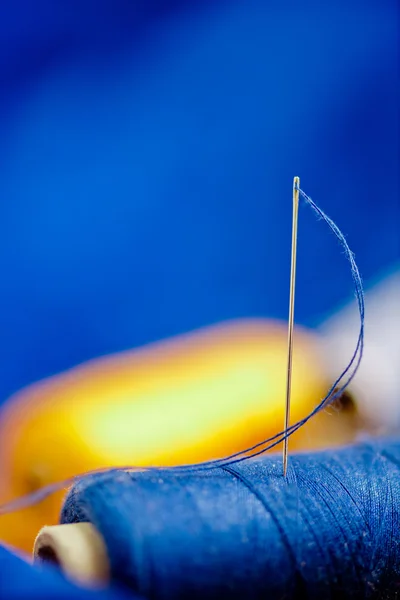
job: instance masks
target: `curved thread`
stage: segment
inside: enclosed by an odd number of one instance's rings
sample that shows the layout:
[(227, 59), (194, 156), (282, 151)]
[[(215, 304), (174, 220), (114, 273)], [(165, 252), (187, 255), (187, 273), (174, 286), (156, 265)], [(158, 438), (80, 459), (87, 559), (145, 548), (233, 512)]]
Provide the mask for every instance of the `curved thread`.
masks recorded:
[[(106, 471), (137, 470), (150, 470), (165, 471), (173, 470), (177, 472), (202, 469), (206, 470), (235, 464), (259, 455), (277, 446), (303, 426), (315, 415), (341, 396), (354, 378), (361, 362), (364, 344), (364, 326), (365, 314), (364, 293), (362, 281), (354, 256), (343, 234), (337, 226), (312, 200), (304, 191), (297, 187), (301, 196), (319, 217), (323, 219), (337, 238), (344, 249), (345, 255), (350, 264), (360, 320), (360, 327), (356, 347), (349, 363), (333, 384), (327, 394), (308, 415), (289, 427), (286, 431), (282, 431), (250, 447), (222, 458), (195, 464), (161, 467), (136, 467), (128, 466), (111, 469), (98, 469), (81, 474), (56, 483), (50, 484), (28, 495), (18, 498), (0, 506), (0, 515), (21, 509), (37, 503), (53, 493), (71, 485), (89, 474), (101, 473)], [(347, 380), (340, 386), (341, 382), (348, 375)]]

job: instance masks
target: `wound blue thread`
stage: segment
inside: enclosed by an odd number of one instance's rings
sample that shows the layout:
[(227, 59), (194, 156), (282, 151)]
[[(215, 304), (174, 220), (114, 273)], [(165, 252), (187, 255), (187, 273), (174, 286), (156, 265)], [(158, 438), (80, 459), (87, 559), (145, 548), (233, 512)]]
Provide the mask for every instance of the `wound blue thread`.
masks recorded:
[(375, 440), (350, 447), (323, 452), (292, 454), (290, 467), (296, 479), (290, 483), (282, 477), (281, 456), (270, 455), (228, 466), (182, 472), (149, 470), (138, 473), (113, 473), (88, 476), (74, 487), (65, 502), (61, 518), (62, 523), (89, 521), (99, 531), (107, 546), (113, 580), (125, 584), (134, 592), (155, 600), (218, 600), (254, 600), (264, 598), (271, 600), (334, 600), (397, 599), (400, 586), (400, 440)]

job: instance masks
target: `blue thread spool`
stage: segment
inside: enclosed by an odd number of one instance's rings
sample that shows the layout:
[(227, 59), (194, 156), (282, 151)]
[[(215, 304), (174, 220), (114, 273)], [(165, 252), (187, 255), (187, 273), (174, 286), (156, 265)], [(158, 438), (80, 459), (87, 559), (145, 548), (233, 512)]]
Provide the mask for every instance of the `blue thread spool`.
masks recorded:
[(349, 448), (312, 454), (300, 454), (290, 457), (287, 481), (283, 478), (280, 456), (269, 456), (209, 470), (177, 471), (115, 472), (90, 476), (78, 483), (68, 496), (62, 514), (62, 523), (90, 521), (103, 536), (108, 550), (113, 578), (147, 597), (168, 600), (204, 598), (270, 598), (317, 599), (395, 598), (400, 589), (400, 543), (399, 536), (400, 480), (400, 441), (376, 441)]

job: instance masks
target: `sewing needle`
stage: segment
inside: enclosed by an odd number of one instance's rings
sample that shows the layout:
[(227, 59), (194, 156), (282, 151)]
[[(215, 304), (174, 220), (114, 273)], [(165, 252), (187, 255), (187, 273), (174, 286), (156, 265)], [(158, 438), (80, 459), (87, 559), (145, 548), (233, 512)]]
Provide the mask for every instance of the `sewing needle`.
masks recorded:
[[(288, 329), (287, 369), (286, 392), (285, 416), (284, 425), (284, 430), (286, 435), (289, 426), (290, 414), (291, 387), (292, 377), (293, 341), (295, 292), (296, 274), (297, 244), (298, 216), (300, 178), (294, 176), (293, 185), (293, 205), (292, 228), (291, 259), (290, 282), (289, 310)], [(288, 437), (285, 437), (283, 443), (283, 472), (286, 478), (288, 457)]]

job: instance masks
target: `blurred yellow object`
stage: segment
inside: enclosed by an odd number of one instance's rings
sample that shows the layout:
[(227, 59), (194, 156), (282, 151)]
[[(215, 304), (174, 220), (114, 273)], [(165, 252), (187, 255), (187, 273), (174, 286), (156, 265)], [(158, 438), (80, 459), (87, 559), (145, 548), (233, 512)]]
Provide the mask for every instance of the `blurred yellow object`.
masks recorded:
[[(287, 325), (265, 320), (242, 320), (208, 328), (136, 350), (94, 360), (23, 390), (8, 401), (0, 419), (0, 503), (33, 491), (42, 486), (91, 469), (119, 465), (167, 465), (197, 462), (226, 455), (245, 448), (282, 430), (284, 418), (287, 344)], [(302, 330), (296, 330), (294, 352), (291, 412), (291, 424), (306, 415), (326, 393), (328, 385), (319, 357), (317, 337)], [(27, 551), (31, 550), (35, 534), (43, 525), (57, 523), (61, 499), (59, 493), (39, 504), (11, 515), (0, 516), (0, 539)], [(340, 444), (353, 438), (354, 429), (349, 417), (338, 412), (326, 413), (317, 416), (291, 438), (290, 450)]]

